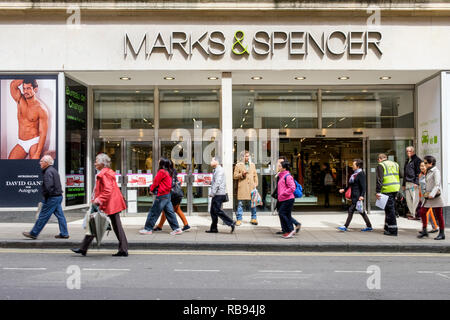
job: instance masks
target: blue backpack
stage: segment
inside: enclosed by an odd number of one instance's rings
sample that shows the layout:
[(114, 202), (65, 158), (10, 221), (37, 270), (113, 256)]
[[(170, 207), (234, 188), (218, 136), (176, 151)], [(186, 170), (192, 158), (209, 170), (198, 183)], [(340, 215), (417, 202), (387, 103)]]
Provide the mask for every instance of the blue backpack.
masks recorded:
[[(296, 187), (295, 191), (294, 192), (294, 197), (297, 198), (301, 198), (303, 195), (303, 189), (301, 185), (294, 179), (294, 180)], [(283, 178), (285, 178), (285, 182), (287, 186), (287, 182), (286, 180), (287, 176), (290, 176), (290, 174), (288, 174)]]

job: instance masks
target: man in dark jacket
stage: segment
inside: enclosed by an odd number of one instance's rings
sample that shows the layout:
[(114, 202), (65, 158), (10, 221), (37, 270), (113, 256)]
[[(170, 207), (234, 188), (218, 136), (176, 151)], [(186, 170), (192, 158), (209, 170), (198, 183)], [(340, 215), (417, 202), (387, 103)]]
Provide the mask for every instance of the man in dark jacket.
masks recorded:
[(410, 146), (406, 148), (406, 152), (408, 156), (404, 166), (404, 176), (403, 181), (402, 188), (405, 192), (405, 196), (407, 204), (409, 210), (408, 219), (412, 220), (415, 219), (416, 210), (419, 202), (419, 184), (420, 164), (422, 161), (415, 153), (414, 147)]
[(59, 224), (60, 234), (55, 236), (55, 238), (62, 239), (68, 239), (69, 236), (67, 228), (67, 224), (61, 205), (63, 199), (62, 196), (63, 192), (61, 186), (60, 177), (57, 170), (53, 166), (54, 161), (52, 157), (46, 154), (40, 161), (40, 165), (43, 172), (43, 179), (42, 192), (44, 199), (41, 211), (37, 220), (33, 228), (30, 232), (23, 232), (23, 235), (28, 238), (36, 239), (49, 220), (52, 214), (56, 216)]

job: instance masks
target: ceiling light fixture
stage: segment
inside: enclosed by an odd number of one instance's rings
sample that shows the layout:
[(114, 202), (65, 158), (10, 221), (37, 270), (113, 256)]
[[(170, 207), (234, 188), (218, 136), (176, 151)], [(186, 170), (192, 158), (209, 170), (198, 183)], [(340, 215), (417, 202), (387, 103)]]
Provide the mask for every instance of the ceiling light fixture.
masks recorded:
[(120, 80), (124, 80), (127, 81), (132, 79), (129, 77), (120, 77)]
[(164, 80), (175, 80), (175, 77), (171, 77), (168, 76), (164, 77)]
[(208, 77), (209, 80), (217, 80), (220, 78), (216, 77)]
[(302, 76), (300, 77), (294, 77), (295, 80), (304, 80), (307, 78)]
[(380, 80), (389, 80), (392, 78), (389, 76), (384, 76), (380, 77)]
[(260, 80), (264, 79), (260, 76), (254, 76), (250, 78), (253, 80)]
[(347, 76), (342, 76), (337, 79), (341, 80), (347, 80), (350, 78)]

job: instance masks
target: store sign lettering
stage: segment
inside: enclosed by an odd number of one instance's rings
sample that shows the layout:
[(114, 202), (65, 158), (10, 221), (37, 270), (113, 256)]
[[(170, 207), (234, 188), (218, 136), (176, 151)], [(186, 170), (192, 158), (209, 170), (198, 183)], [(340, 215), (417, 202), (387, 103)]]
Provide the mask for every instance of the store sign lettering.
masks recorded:
[(273, 56), (282, 51), (288, 50), (289, 56), (306, 56), (312, 52), (321, 57), (328, 55), (336, 57), (342, 56), (347, 52), (350, 57), (363, 57), (371, 52), (379, 56), (383, 54), (381, 46), (382, 33), (378, 31), (344, 31), (338, 30), (316, 34), (305, 31), (258, 31), (251, 35), (247, 35), (244, 31), (238, 30), (231, 36), (227, 38), (224, 32), (215, 30), (210, 32), (207, 31), (199, 35), (195, 35), (181, 31), (176, 31), (169, 34), (157, 33), (153, 35), (145, 33), (137, 40), (126, 33), (124, 37), (124, 57), (131, 53), (135, 59), (143, 53), (147, 59), (153, 54), (161, 52), (171, 58), (177, 51), (187, 58), (199, 53), (207, 57), (222, 57), (228, 52), (236, 56), (254, 55), (261, 57)]

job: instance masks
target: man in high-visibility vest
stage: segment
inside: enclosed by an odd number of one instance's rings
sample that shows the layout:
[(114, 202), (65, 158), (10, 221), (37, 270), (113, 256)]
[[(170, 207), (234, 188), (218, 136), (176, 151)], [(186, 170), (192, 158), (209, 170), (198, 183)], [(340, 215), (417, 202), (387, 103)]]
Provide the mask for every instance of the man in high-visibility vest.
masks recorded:
[(378, 160), (376, 186), (376, 195), (377, 199), (381, 199), (381, 193), (389, 197), (385, 207), (385, 219), (384, 234), (390, 236), (397, 236), (398, 232), (395, 209), (395, 198), (401, 186), (400, 181), (400, 175), (398, 163), (388, 160), (386, 154), (378, 154)]

